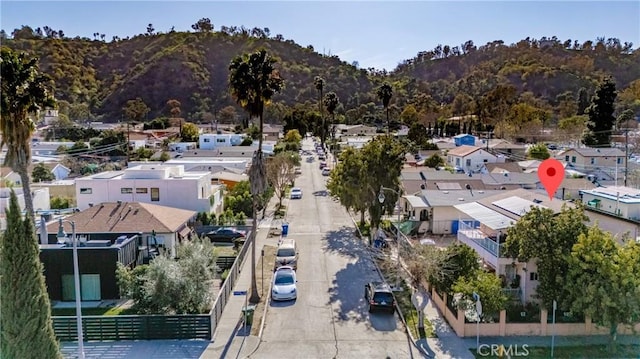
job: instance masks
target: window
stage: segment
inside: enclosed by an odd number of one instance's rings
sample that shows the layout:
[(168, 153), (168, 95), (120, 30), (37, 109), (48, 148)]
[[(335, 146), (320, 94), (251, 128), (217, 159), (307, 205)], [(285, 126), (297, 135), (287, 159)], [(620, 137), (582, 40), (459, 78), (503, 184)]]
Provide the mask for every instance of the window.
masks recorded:
[(596, 163), (595, 158), (591, 158), (590, 160), (590, 164), (593, 165)]
[(471, 166), (471, 159), (467, 159), (466, 162), (466, 166), (469, 167)]
[(538, 281), (538, 274), (535, 272), (530, 272), (530, 280), (533, 281)]
[(569, 162), (570, 158), (570, 156), (568, 155), (565, 156), (565, 161), (568, 162)]
[(141, 194), (147, 194), (148, 192), (148, 188), (136, 188), (136, 193)]
[(133, 189), (131, 188), (121, 188), (121, 194), (129, 194), (133, 193)]
[(224, 138), (217, 138), (216, 141), (218, 143), (225, 143), (226, 141), (226, 139)]
[(458, 167), (460, 164), (460, 159), (458, 158), (456, 158), (455, 163)]
[(571, 162), (574, 163), (576, 162), (576, 156), (572, 156), (571, 158)]
[(483, 159), (483, 163), (488, 163), (488, 159)]
[(622, 164), (623, 163), (622, 158), (623, 157), (618, 157), (617, 160), (617, 164)]
[(209, 143), (210, 141), (210, 139), (208, 138), (204, 138), (203, 141), (205, 143)]
[(80, 194), (92, 194), (92, 188), (81, 188), (80, 190)]
[(152, 186), (151, 191), (151, 201), (159, 201), (160, 199), (159, 188), (153, 188)]

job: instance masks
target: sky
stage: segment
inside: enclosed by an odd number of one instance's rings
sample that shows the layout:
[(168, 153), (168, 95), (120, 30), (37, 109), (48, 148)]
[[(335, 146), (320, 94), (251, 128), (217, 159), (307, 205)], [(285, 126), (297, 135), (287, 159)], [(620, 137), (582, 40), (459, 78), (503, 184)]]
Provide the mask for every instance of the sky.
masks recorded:
[(594, 40), (598, 37), (619, 38), (621, 42), (632, 42), (636, 49), (640, 43), (640, 1), (447, 1), (190, 1), (11, 1), (1, 0), (0, 5), (0, 27), (9, 33), (25, 24), (34, 28), (46, 26), (63, 31), (67, 37), (84, 36), (91, 38), (94, 32), (105, 33), (107, 40), (115, 36), (124, 37), (146, 32), (147, 24), (152, 23), (156, 31), (167, 32), (174, 26), (176, 31), (191, 31), (191, 25), (201, 18), (210, 18), (216, 31), (222, 26), (268, 27), (272, 35), (279, 34), (303, 46), (312, 45), (317, 52), (337, 56), (350, 63), (357, 61), (360, 67), (392, 70), (403, 60), (412, 58), (419, 52), (433, 49), (439, 44), (453, 46), (460, 45), (470, 39), (478, 46), (500, 39), (509, 45), (527, 37), (536, 38), (557, 36), (561, 40)]

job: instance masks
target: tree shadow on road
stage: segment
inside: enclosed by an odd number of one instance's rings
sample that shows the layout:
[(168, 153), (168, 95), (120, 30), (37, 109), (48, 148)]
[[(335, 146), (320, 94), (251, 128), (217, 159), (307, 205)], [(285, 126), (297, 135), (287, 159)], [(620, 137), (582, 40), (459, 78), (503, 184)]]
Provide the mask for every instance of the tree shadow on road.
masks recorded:
[(369, 256), (361, 240), (355, 236), (353, 228), (349, 227), (342, 227), (341, 229), (327, 232), (324, 239), (323, 248), (325, 252), (333, 253), (352, 258), (359, 258), (364, 257), (369, 260)]

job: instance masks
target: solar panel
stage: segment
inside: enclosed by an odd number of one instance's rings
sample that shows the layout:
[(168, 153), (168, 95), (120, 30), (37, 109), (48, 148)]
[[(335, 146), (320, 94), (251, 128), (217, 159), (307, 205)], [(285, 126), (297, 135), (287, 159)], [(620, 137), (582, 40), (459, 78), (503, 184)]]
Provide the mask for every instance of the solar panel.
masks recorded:
[(511, 197), (507, 198), (493, 202), (492, 204), (502, 209), (519, 216), (524, 216), (531, 208), (533, 206), (544, 208), (548, 208), (537, 203), (515, 196)]

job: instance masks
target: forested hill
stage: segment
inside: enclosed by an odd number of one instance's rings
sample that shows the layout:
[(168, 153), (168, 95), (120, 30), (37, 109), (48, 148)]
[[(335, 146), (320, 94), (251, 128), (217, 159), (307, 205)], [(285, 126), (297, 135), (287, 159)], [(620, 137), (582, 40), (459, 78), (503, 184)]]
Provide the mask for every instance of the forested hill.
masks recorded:
[[(151, 108), (149, 118), (168, 114), (166, 104), (169, 99), (177, 99), (181, 104), (183, 117), (194, 120), (202, 119), (205, 113), (216, 114), (233, 103), (228, 90), (228, 65), (233, 57), (263, 47), (279, 60), (278, 68), (285, 81), (285, 91), (274, 98), (274, 102), (290, 106), (297, 104), (315, 105), (318, 96), (313, 81), (316, 75), (325, 79), (324, 92), (336, 91), (341, 103), (337, 110), (339, 116), (346, 114), (347, 118), (378, 117), (379, 103), (375, 90), (384, 80), (393, 84), (392, 113), (399, 114), (407, 103), (414, 103), (423, 119), (474, 113), (473, 102), (485, 96), (499, 84), (513, 84), (519, 94), (525, 92), (545, 107), (554, 108), (564, 99), (576, 98), (581, 87), (591, 94), (604, 75), (613, 75), (619, 92), (629, 87), (635, 79), (640, 92), (640, 51), (616, 39), (599, 39), (582, 43), (552, 39), (532, 40), (526, 39), (510, 46), (497, 41), (477, 47), (470, 41), (460, 46), (446, 46), (419, 53), (414, 59), (405, 60), (391, 73), (374, 69), (360, 69), (333, 56), (317, 54), (311, 46), (303, 47), (279, 35), (270, 35), (268, 30), (225, 27), (218, 31), (177, 32), (159, 33), (153, 31), (125, 39), (114, 38), (107, 42), (104, 35), (96, 33), (93, 38), (66, 38), (62, 33), (47, 28), (46, 33), (26, 27), (15, 30), (8, 40), (4, 34), (3, 44), (15, 49), (25, 50), (41, 58), (41, 70), (51, 75), (55, 83), (56, 98), (72, 105), (86, 104), (92, 113), (105, 121), (114, 121), (122, 118), (122, 108), (127, 101), (139, 97)], [(429, 104), (420, 107), (416, 104), (426, 98)], [(427, 116), (424, 111), (435, 112)]]

